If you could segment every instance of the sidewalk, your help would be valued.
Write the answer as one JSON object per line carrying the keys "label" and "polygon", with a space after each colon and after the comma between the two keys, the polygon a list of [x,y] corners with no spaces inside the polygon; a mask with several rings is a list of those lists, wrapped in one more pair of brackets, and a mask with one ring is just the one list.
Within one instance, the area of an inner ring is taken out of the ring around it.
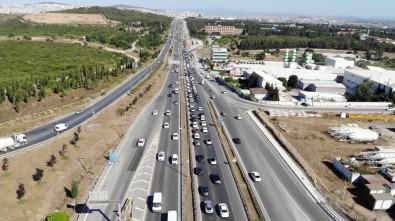
{"label": "sidewalk", "polygon": [[254,122],[259,128],[265,136],[274,147],[300,181],[305,187],[307,191],[311,194],[312,198],[316,201],[325,212],[326,213],[331,216],[332,220],[343,220],[340,215],[336,213],[333,209],[326,204],[325,199],[315,188],[308,178],[287,153],[272,135],[252,112],[251,110],[248,110],[247,113]]}

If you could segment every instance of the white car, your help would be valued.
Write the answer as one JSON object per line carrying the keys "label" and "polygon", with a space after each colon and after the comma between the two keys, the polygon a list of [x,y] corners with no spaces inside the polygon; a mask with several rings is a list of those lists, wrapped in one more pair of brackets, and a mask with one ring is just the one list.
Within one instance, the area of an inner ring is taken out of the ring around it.
{"label": "white car", "polygon": [[395,108],[391,108],[389,107],[384,110],[390,111],[394,111],[395,109]]}
{"label": "white car", "polygon": [[208,137],[205,141],[205,142],[207,145],[211,145],[212,144],[212,140],[209,138]]}
{"label": "white car", "polygon": [[152,115],[157,115],[158,113],[157,109],[156,111],[155,109],[152,113]]}
{"label": "white car", "polygon": [[220,93],[226,94],[228,92],[225,90]]}
{"label": "white car", "polygon": [[217,162],[215,157],[210,157],[209,159],[209,163],[212,165],[217,165]]}
{"label": "white car", "polygon": [[178,140],[179,138],[178,137],[178,133],[174,133],[172,136],[173,141],[174,140]]}
{"label": "white car", "polygon": [[160,151],[157,156],[157,160],[160,161],[164,161],[165,159],[165,153],[162,151]]}
{"label": "white car", "polygon": [[81,114],[84,110],[83,109],[79,109],[74,113],[78,115]]}
{"label": "white car", "polygon": [[192,127],[194,128],[198,128],[198,123],[196,121],[192,123]]}
{"label": "white car", "polygon": [[141,147],[145,145],[145,139],[139,139],[137,143],[137,146]]}
{"label": "white car", "polygon": [[261,182],[261,177],[259,173],[254,171],[250,173],[251,175],[252,180],[255,182]]}
{"label": "white car", "polygon": [[237,115],[234,117],[238,120],[241,120],[242,119],[241,115]]}
{"label": "white car", "polygon": [[169,127],[169,123],[165,122],[167,123],[164,123],[163,127],[166,129],[170,128]]}
{"label": "white car", "polygon": [[347,104],[346,107],[354,108],[356,106],[353,104]]}
{"label": "white car", "polygon": [[224,218],[228,218],[229,216],[229,211],[227,205],[224,203],[219,203],[218,206],[220,214],[221,217]]}
{"label": "white car", "polygon": [[211,99],[215,99],[215,96],[213,95],[212,94]]}
{"label": "white car", "polygon": [[201,121],[201,125],[204,127],[208,125],[207,124],[206,121]]}
{"label": "white car", "polygon": [[198,111],[202,111],[202,107],[198,107]]}
{"label": "white car", "polygon": [[165,114],[168,116],[170,116],[171,112],[170,110],[166,110]]}
{"label": "white car", "polygon": [[171,164],[178,164],[178,155],[177,154],[173,154],[171,160]]}
{"label": "white car", "polygon": [[194,139],[200,139],[200,134],[198,133],[194,133],[193,137],[194,135]]}
{"label": "white car", "polygon": [[54,131],[55,130],[56,132],[60,132],[67,129],[68,127],[68,125],[64,123],[62,123],[55,125]]}
{"label": "white car", "polygon": [[203,127],[202,130],[203,133],[208,133],[208,131],[207,127]]}

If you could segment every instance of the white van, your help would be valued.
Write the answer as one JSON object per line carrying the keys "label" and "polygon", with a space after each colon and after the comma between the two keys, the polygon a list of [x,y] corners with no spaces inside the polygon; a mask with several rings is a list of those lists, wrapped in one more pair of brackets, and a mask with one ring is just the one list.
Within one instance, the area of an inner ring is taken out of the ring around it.
{"label": "white van", "polygon": [[162,193],[160,192],[155,192],[153,197],[152,210],[154,212],[161,212],[162,210]]}
{"label": "white van", "polygon": [[171,164],[178,164],[178,155],[177,154],[174,154],[172,155]]}
{"label": "white van", "polygon": [[167,217],[167,221],[175,221],[179,220],[177,218],[177,211],[168,211]]}
{"label": "white van", "polygon": [[60,124],[55,125],[55,129],[53,129],[57,132],[60,132],[67,129],[68,127],[68,125],[64,123],[60,123]]}

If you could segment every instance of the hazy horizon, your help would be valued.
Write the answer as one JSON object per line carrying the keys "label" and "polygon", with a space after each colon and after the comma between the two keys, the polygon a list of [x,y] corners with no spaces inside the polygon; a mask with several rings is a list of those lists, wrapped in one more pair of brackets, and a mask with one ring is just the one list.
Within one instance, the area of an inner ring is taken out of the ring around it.
{"label": "hazy horizon", "polygon": [[8,5],[23,4],[33,4],[45,2],[52,2],[82,6],[100,6],[125,5],[155,9],[160,9],[190,11],[214,14],[225,16],[256,15],[275,15],[306,16],[323,16],[346,17],[367,18],[390,19],[395,19],[395,14],[392,12],[395,7],[395,1],[385,0],[378,0],[374,2],[366,3],[356,0],[350,0],[346,1],[342,0],[323,1],[305,0],[298,1],[292,0],[282,0],[280,5],[276,0],[249,0],[248,3],[237,0],[226,0],[226,4],[224,4],[225,0],[212,1],[208,0],[193,1],[173,0],[146,0],[142,1],[132,0],[127,1],[113,0],[89,0],[85,1],[75,0],[60,0],[54,1],[32,0],[2,0],[0,4]]}

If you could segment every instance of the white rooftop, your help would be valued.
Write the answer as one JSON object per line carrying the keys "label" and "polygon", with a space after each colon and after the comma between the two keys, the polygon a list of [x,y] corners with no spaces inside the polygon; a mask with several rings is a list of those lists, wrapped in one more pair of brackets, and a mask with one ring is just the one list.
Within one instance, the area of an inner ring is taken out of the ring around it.
{"label": "white rooftop", "polygon": [[344,98],[344,96],[343,95],[335,94],[323,93],[317,92],[303,91],[299,91],[299,93],[305,95],[307,97],[322,97],[326,98],[324,97],[335,98]]}
{"label": "white rooftop", "polygon": [[393,86],[395,86],[395,71],[390,71],[386,70],[382,71],[378,70],[362,70],[346,69],[345,72],[345,74],[350,74],[357,75],[364,78],[369,79],[372,81],[378,82],[384,85]]}

